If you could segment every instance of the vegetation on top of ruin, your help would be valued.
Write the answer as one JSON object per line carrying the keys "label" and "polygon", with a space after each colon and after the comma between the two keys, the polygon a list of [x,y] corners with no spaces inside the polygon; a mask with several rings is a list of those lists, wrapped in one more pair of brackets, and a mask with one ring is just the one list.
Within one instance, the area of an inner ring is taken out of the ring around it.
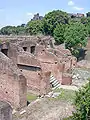
{"label": "vegetation on top of ruin", "polygon": [[65,44],[67,49],[68,48],[72,53],[72,54],[77,56],[79,52],[79,50],[78,49],[83,47],[87,43],[86,36],[87,38],[90,34],[90,19],[89,12],[87,13],[87,17],[82,17],[84,16],[79,17],[72,15],[60,10],[53,10],[45,15],[42,19],[34,20],[30,20],[26,25],[24,24],[17,26],[8,26],[4,27],[0,30],[0,34],[3,35],[36,35],[40,34],[53,36],[57,44],[67,43]]}

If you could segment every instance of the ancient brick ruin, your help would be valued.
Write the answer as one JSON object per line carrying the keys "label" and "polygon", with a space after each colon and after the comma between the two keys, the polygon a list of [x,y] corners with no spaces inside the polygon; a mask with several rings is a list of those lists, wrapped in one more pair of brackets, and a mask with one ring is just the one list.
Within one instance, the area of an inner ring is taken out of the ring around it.
{"label": "ancient brick ruin", "polygon": [[0,101],[0,120],[12,120],[12,110],[11,106],[7,103],[2,101]]}
{"label": "ancient brick ruin", "polygon": [[13,106],[17,108],[20,108],[25,106],[27,102],[26,98],[27,90],[31,90],[36,92],[38,94],[45,94],[49,92],[51,87],[50,78],[51,75],[60,83],[58,84],[69,85],[72,83],[72,78],[71,73],[72,67],[76,65],[76,58],[72,57],[70,51],[61,46],[55,46],[54,44],[54,40],[52,37],[48,36],[21,36],[23,37],[18,36],[14,37],[2,36],[0,38],[1,41],[0,46],[0,99],[6,101],[8,101]]}
{"label": "ancient brick ruin", "polygon": [[11,105],[16,107],[17,108],[23,107],[26,106],[26,92],[27,88],[26,86],[27,82],[26,84],[26,79],[15,64],[11,61],[13,60],[11,60],[1,52],[0,53],[0,100],[3,100],[8,102],[12,104]]}

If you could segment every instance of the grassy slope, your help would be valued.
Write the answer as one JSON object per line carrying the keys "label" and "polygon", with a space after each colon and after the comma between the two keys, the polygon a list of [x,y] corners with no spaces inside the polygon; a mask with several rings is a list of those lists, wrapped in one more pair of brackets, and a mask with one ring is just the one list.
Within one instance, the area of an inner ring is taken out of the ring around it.
{"label": "grassy slope", "polygon": [[75,91],[70,90],[58,89],[53,91],[56,92],[61,92],[61,94],[56,98],[49,98],[49,100],[58,100],[65,101],[73,103],[75,98]]}

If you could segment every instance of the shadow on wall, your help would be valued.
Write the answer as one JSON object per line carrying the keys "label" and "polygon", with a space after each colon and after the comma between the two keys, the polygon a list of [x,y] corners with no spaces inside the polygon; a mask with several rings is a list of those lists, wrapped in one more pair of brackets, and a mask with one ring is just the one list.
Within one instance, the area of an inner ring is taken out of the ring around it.
{"label": "shadow on wall", "polygon": [[32,71],[40,71],[42,69],[39,67],[32,66],[22,65],[18,64],[19,69],[22,69]]}
{"label": "shadow on wall", "polygon": [[77,61],[80,61],[85,59],[86,53],[87,50],[81,48],[80,50],[79,48],[79,54],[77,58]]}
{"label": "shadow on wall", "polygon": [[1,52],[7,56],[8,56],[8,49],[1,49]]}
{"label": "shadow on wall", "polygon": [[23,50],[26,51],[27,51],[27,47],[23,47]]}
{"label": "shadow on wall", "polygon": [[31,53],[34,54],[35,52],[35,46],[31,46]]}

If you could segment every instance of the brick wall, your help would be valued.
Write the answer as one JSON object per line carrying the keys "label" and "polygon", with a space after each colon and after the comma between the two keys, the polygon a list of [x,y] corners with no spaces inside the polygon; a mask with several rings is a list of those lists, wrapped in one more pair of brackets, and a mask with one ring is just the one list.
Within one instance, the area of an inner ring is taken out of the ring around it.
{"label": "brick wall", "polygon": [[2,101],[0,101],[0,120],[12,120],[12,110],[11,106],[7,103]]}
{"label": "brick wall", "polygon": [[0,52],[0,100],[3,100],[8,102],[15,108],[20,108],[26,106],[27,101],[26,98],[27,90],[26,86],[27,88],[26,83],[27,85],[26,79],[21,73],[15,64],[10,59]]}

